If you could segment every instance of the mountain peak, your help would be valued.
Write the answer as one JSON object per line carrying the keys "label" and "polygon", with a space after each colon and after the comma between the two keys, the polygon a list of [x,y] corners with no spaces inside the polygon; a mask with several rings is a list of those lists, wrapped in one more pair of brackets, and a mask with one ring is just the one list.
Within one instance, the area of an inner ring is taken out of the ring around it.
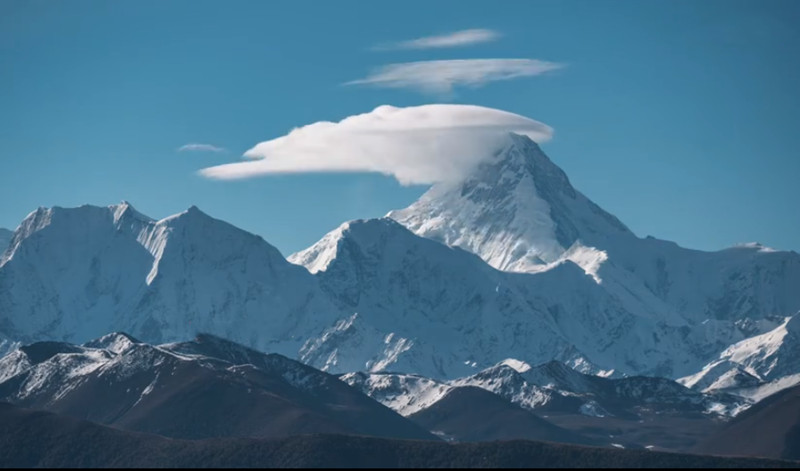
{"label": "mountain peak", "polygon": [[[537,143],[526,136],[510,133],[506,145],[496,153],[494,164],[503,170],[502,178],[508,178],[512,176],[520,179],[529,175],[541,182],[548,180],[548,186],[554,187],[574,197],[575,190],[572,186],[565,172],[550,160]],[[484,171],[480,175],[492,179],[493,175]]]}
{"label": "mountain peak", "polygon": [[414,237],[409,231],[395,220],[385,217],[370,219],[359,219],[346,222],[327,234],[314,245],[306,249],[289,256],[288,260],[295,264],[305,266],[311,273],[315,273],[326,270],[331,262],[337,257],[342,244],[354,244],[361,247],[383,242],[399,234],[406,234],[410,237]]}
{"label": "mountain peak", "polygon": [[121,221],[129,218],[135,220],[145,222],[153,222],[153,219],[136,210],[129,202],[123,200],[120,204],[109,206],[114,215],[114,219],[115,223],[119,223]]}
{"label": "mountain peak", "polygon": [[225,225],[229,225],[223,221],[216,220],[216,219],[199,209],[196,205],[193,205],[182,212],[168,216],[157,222],[162,223],[171,223],[194,224],[204,221],[215,221]]}
{"label": "mountain peak", "polygon": [[551,161],[536,143],[526,136],[511,134],[502,146],[460,182],[436,184],[416,202],[404,210],[391,211],[388,215],[419,235],[438,240],[448,245],[458,246],[477,254],[495,268],[508,271],[532,271],[543,265],[557,260],[577,242],[590,246],[599,246],[608,238],[622,234],[632,235],[628,228],[615,217],[600,208],[573,187],[564,171]]}
{"label": "mountain peak", "polygon": [[83,346],[88,348],[103,349],[118,354],[128,350],[128,349],[137,344],[143,343],[127,333],[121,332],[114,332],[84,343]]}

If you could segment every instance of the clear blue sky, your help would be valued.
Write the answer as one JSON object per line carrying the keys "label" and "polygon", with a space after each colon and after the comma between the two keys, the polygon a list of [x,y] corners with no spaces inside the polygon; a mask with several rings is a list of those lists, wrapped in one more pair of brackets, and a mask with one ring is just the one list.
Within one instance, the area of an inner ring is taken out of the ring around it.
{"label": "clear blue sky", "polygon": [[[127,200],[143,212],[159,219],[195,204],[209,214],[261,235],[286,254],[307,246],[345,220],[378,216],[411,203],[425,187],[404,187],[383,175],[294,175],[225,182],[204,179],[195,173],[200,168],[233,161],[256,143],[282,135],[292,128],[321,120],[336,120],[386,104],[405,107],[442,100],[413,90],[340,85],[364,77],[374,67],[393,63],[439,59],[531,58],[568,64],[556,73],[458,89],[447,101],[499,108],[539,120],[555,127],[555,136],[543,149],[568,173],[574,185],[642,236],[650,234],[696,248],[714,249],[752,240],[778,248],[800,250],[800,1],[476,1],[333,2],[311,1],[0,1],[0,227],[14,228],[26,214],[39,206],[105,205]],[[373,45],[472,28],[487,28],[503,34],[497,41],[450,49],[375,51]],[[177,148],[192,141],[230,148],[230,153],[175,152]]]}

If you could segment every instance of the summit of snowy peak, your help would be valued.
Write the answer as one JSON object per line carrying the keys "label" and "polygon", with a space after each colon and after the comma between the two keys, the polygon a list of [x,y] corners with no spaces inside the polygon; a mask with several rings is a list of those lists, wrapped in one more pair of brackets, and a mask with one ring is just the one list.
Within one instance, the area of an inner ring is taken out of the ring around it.
{"label": "summit of snowy peak", "polygon": [[205,254],[205,258],[215,263],[222,263],[232,258],[246,260],[255,255],[249,250],[255,250],[273,260],[286,262],[279,250],[257,235],[246,231],[222,220],[217,219],[200,210],[197,206],[191,206],[187,210],[159,220],[152,225],[152,234],[148,239],[149,250],[159,259],[168,254],[169,248],[165,251],[159,247],[167,240],[172,241],[172,252],[182,264],[191,253],[198,252]]}
{"label": "summit of snowy peak", "polygon": [[[395,255],[399,255],[410,249],[419,245],[440,247],[440,250],[451,251],[452,248],[442,246],[437,242],[417,237],[405,227],[393,219],[385,217],[372,219],[362,219],[346,222],[327,234],[311,247],[289,256],[288,260],[293,263],[304,266],[312,273],[326,271],[333,262],[355,257],[361,260],[365,258],[376,258],[384,254],[387,247],[391,246]],[[467,256],[474,257],[471,253]]]}
{"label": "summit of snowy peak", "polygon": [[355,220],[344,224],[328,234],[315,245],[290,257],[290,261],[306,266],[312,273],[325,272],[334,267],[339,275],[354,270],[359,271],[358,280],[362,276],[385,277],[395,271],[421,270],[416,274],[429,273],[424,270],[446,271],[460,267],[471,267],[472,271],[497,272],[482,262],[476,255],[457,248],[444,245],[437,241],[418,236],[391,218],[375,218],[377,219]]}
{"label": "summit of snowy peak", "polygon": [[459,182],[436,184],[417,201],[406,209],[391,211],[388,215],[419,235],[441,241],[449,245],[458,246],[477,254],[495,268],[509,271],[528,271],[545,263],[556,261],[576,242],[595,246],[611,235],[632,233],[617,218],[601,209],[573,187],[564,171],[551,161],[536,143],[526,136],[510,134],[503,146],[481,164],[465,179]]}
{"label": "summit of snowy peak", "polygon": [[531,365],[523,361],[518,360],[510,358],[499,363],[499,365],[510,367],[517,371],[519,373],[523,373],[531,369]]}
{"label": "summit of snowy peak", "polygon": [[194,208],[158,221],[141,217],[128,203],[118,205],[71,208],[39,208],[26,218],[16,232],[11,245],[0,260],[0,337],[22,342],[50,339],[84,342],[111,331],[126,331],[147,342],[162,342],[189,337],[200,330],[228,337],[246,344],[293,354],[320,317],[325,319],[336,312],[319,288],[316,280],[304,269],[288,263],[276,248],[258,236],[211,217]]}
{"label": "summit of snowy peak", "polygon": [[39,207],[27,215],[20,224],[16,232],[16,239],[23,238],[40,229],[48,225],[52,215],[52,208]]}
{"label": "summit of snowy peak", "polygon": [[113,211],[114,217],[114,221],[118,222],[126,218],[130,218],[144,222],[154,222],[154,219],[138,211],[127,201],[123,200],[120,204],[108,206]]}
{"label": "summit of snowy peak", "polygon": [[287,260],[294,264],[303,266],[312,273],[316,273],[327,269],[327,267],[336,256],[339,242],[342,238],[343,232],[349,228],[349,222],[346,222],[327,234],[315,244],[308,248],[290,255]]}
{"label": "summit of snowy peak", "polygon": [[191,205],[186,211],[186,213],[190,214],[205,215],[207,214],[205,213],[199,209],[200,208],[195,205]]}
{"label": "summit of snowy peak", "polygon": [[[195,205],[191,205],[189,208],[179,213],[168,216],[157,222],[161,223],[175,221],[198,221],[207,220],[218,221],[217,220],[201,210]],[[227,224],[222,221],[218,222],[225,224]]]}
{"label": "summit of snowy peak", "polygon": [[[57,258],[73,261],[87,254],[72,249],[74,243],[78,242],[91,245],[98,249],[105,246],[104,242],[121,227],[116,216],[126,212],[126,208],[118,206],[103,206],[83,205],[79,207],[67,208],[56,206],[50,208],[40,207],[28,215],[20,224],[13,236],[6,251],[0,260],[0,266],[5,265],[21,250],[27,250],[40,259],[46,259],[51,255],[40,252],[45,248],[38,245],[43,238],[56,242],[56,246],[47,244]],[[133,228],[137,228],[142,224],[138,222],[129,224]]]}
{"label": "summit of snowy peak", "polygon": [[83,344],[83,347],[107,350],[118,354],[127,350],[132,346],[136,344],[141,344],[142,342],[127,333],[121,332],[115,332],[113,333],[107,334],[99,338],[91,340]]}
{"label": "summit of snowy peak", "polygon": [[406,417],[424,409],[435,403],[450,391],[452,387],[443,382],[422,376],[411,374],[385,373],[373,373],[356,372],[340,375],[339,379]]}
{"label": "summit of snowy peak", "polygon": [[41,207],[32,212],[23,220],[18,229],[20,238],[24,238],[46,227],[56,225],[60,231],[69,231],[82,227],[86,230],[95,230],[101,225],[111,222],[116,223],[125,218],[130,217],[145,222],[152,222],[152,219],[136,210],[128,203],[124,201],[119,204],[106,206],[98,206],[86,204],[76,207],[68,207],[54,206],[49,208]]}
{"label": "summit of snowy peak", "polygon": [[[355,220],[348,223],[346,228],[342,232],[342,237],[348,241],[348,243],[357,245],[363,250],[369,252],[376,250],[380,250],[390,243],[396,243],[405,245],[417,243],[420,239],[405,227],[392,219],[384,217],[384,218],[365,219]],[[424,245],[431,241],[423,240]]]}

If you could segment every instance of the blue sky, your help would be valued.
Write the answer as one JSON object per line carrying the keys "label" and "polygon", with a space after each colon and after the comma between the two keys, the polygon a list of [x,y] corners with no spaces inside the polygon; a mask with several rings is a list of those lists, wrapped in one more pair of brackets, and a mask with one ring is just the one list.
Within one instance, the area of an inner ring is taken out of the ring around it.
{"label": "blue sky", "polygon": [[[294,127],[370,111],[378,105],[408,106],[439,102],[475,104],[510,111],[549,124],[556,135],[542,147],[567,173],[575,186],[642,236],[649,234],[695,248],[713,249],[754,240],[777,248],[800,250],[800,155],[796,138],[800,121],[800,31],[800,2],[752,1],[435,1],[378,2],[174,1],[7,1],[0,3],[0,227],[14,228],[27,213],[39,206],[107,205],[124,200],[157,219],[195,205],[212,215],[259,234],[286,254],[305,247],[345,220],[378,216],[410,204],[426,187],[404,187],[391,178],[375,174],[314,174],[271,176],[238,181],[212,181],[196,174],[200,168],[231,162],[259,142],[282,136]],[[342,85],[366,77],[374,68],[407,61],[522,58],[566,64],[552,73],[453,89],[450,93],[427,93],[419,89]],[[498,32],[494,41],[452,48],[374,50],[376,45],[476,28]],[[176,152],[187,143],[210,143],[229,152]]]}

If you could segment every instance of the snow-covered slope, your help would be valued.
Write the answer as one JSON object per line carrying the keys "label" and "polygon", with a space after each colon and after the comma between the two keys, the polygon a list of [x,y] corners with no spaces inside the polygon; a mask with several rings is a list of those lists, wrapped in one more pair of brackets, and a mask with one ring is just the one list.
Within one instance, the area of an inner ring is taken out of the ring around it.
{"label": "snow-covered slope", "polygon": [[0,260],[0,334],[15,341],[56,340],[82,342],[111,331],[125,330],[146,341],[161,342],[190,337],[197,332],[209,332],[264,350],[281,352],[294,356],[303,342],[338,315],[317,287],[317,282],[305,269],[288,263],[277,250],[262,239],[208,216],[195,207],[157,222],[137,212],[127,203],[108,207],[40,208],[29,215],[15,232],[8,249]]}
{"label": "snow-covered slope", "polygon": [[640,414],[683,416],[705,415],[714,417],[735,415],[749,406],[751,401],[730,394],[697,392],[668,379],[640,376],[612,379],[579,373],[563,363],[554,361],[533,367],[519,368],[520,362],[505,361],[470,376],[447,381],[438,381],[416,375],[393,373],[354,373],[342,375],[341,379],[403,415],[412,415],[433,405],[453,389],[465,387],[478,387],[498,395],[526,409],[547,413],[576,414],[594,417],[614,416],[630,420],[638,418]]}
{"label": "snow-covered slope", "polygon": [[470,377],[458,379],[449,384],[461,386],[470,385],[487,389],[527,408],[568,411],[572,410],[588,416],[634,416],[642,411],[654,412],[658,414],[683,414],[700,413],[729,416],[738,413],[749,404],[746,400],[727,394],[701,394],[665,378],[637,376],[613,379],[580,373],[560,362],[552,361],[529,369],[521,370],[510,367],[507,362],[490,368]]}
{"label": "snow-covered slope", "polygon": [[[403,210],[393,211],[387,214],[416,233],[475,253],[496,268],[507,271],[538,272],[566,259],[576,263],[631,309],[649,313],[666,322],[677,323],[685,319],[697,324],[706,320],[738,320],[788,316],[800,309],[800,255],[793,252],[781,252],[753,243],[715,252],[691,250],[651,237],[639,239],[618,220],[574,189],[566,175],[527,137],[511,134],[506,146],[462,182],[435,185],[415,203]],[[756,325],[742,325],[743,337],[767,331]]]}
{"label": "snow-covered slope", "polygon": [[787,318],[777,327],[771,331],[742,340],[725,349],[716,360],[712,361],[696,374],[681,378],[680,382],[689,387],[702,390],[732,390],[756,388],[763,382],[773,382],[782,378],[800,374],[800,314],[799,313]]}
{"label": "snow-covered slope", "polygon": [[800,313],[786,318],[776,328],[766,333],[748,338],[732,345],[723,351],[718,358],[705,365],[699,372],[679,379],[680,383],[699,391],[710,392],[725,392],[743,397],[753,402],[757,402],[782,391],[800,384],[800,361],[797,354],[800,350],[798,326],[800,322]]}
{"label": "snow-covered slope", "polygon": [[355,372],[341,375],[340,379],[402,415],[408,416],[427,408],[441,399],[453,388],[444,382],[421,376],[395,373],[373,373]]}
{"label": "snow-covered slope", "polygon": [[683,324],[676,326],[627,310],[622,303],[612,297],[571,261],[566,260],[536,274],[507,273],[493,269],[473,254],[417,236],[389,218],[348,222],[323,238],[319,243],[291,258],[315,268],[320,285],[342,311],[356,313],[338,321],[302,348],[301,358],[308,363],[330,371],[403,371],[435,378],[453,378],[474,373],[512,356],[536,365],[557,358],[583,371],[600,372],[667,374],[675,370],[693,371],[708,359],[696,357],[684,340]]}
{"label": "snow-covered slope", "polygon": [[[159,221],[151,220],[125,203],[117,206],[38,209],[21,223],[0,263],[0,332],[10,340],[26,342],[38,340],[84,341],[108,331],[125,330],[149,342],[170,342],[204,330],[265,351],[278,351],[330,372],[400,370],[443,379],[472,374],[511,356],[536,364],[556,358],[591,373],[614,369],[624,373],[672,371],[675,363],[693,365],[698,359],[671,353],[686,350],[676,328],[647,317],[637,317],[605,292],[573,262],[564,261],[539,274],[517,274],[497,271],[471,253],[417,236],[389,218],[345,224],[302,255],[320,270],[315,276],[283,259],[278,251],[258,237],[207,216],[196,208]],[[656,349],[658,342],[671,347]]]}
{"label": "snow-covered slope", "polygon": [[127,331],[149,342],[165,342],[207,331],[265,351],[284,353],[332,373],[397,371],[442,380],[471,376],[510,357],[531,365],[557,360],[581,372],[615,376],[642,375],[684,378],[714,370],[724,383],[737,375],[708,366],[724,360],[764,381],[800,373],[800,364],[789,358],[794,348],[793,324],[785,320],[800,310],[800,256],[793,252],[779,252],[753,243],[716,252],[690,250],[653,238],[638,238],[619,221],[573,188],[565,174],[528,138],[510,134],[506,144],[462,183],[435,185],[417,203],[386,218],[346,222],[309,248],[290,257],[293,266],[263,239],[205,215],[195,208],[157,222],[137,212],[127,203],[108,207],[40,208],[23,220],[0,259],[0,350],[20,341],[49,340],[81,342],[110,331]]}
{"label": "snow-covered slope", "polygon": [[235,436],[264,437],[288,436],[307,433],[340,433],[421,439],[432,438],[427,432],[330,375],[279,355],[262,353],[214,336],[202,334],[190,341],[156,346],[140,342],[127,334],[114,333],[81,345],[58,342],[42,342],[24,346],[0,359],[0,400],[26,407],[44,409],[125,429],[153,433],[171,437],[192,439]]}
{"label": "snow-covered slope", "polygon": [[389,218],[347,222],[321,239],[317,244],[289,258],[312,269],[324,290],[344,313],[355,313],[342,318],[304,346],[300,358],[328,371],[400,371],[444,379],[466,376],[510,357],[536,365],[556,358],[581,371],[594,373],[637,374],[675,378],[695,374],[732,344],[780,325],[778,318],[704,319],[701,323],[653,295],[629,270],[615,271],[626,276],[625,283],[598,282],[572,261],[564,258],[532,273],[513,273],[494,270],[469,252],[414,235]]}
{"label": "snow-covered slope", "polygon": [[766,380],[773,380],[783,376],[800,372],[800,321],[800,313],[788,318],[778,327],[769,332],[743,340],[722,351],[721,358],[745,367],[747,370],[756,372],[760,377]]}
{"label": "snow-covered slope", "polygon": [[610,235],[631,234],[625,225],[573,188],[564,172],[549,160],[536,143],[526,137],[512,134],[506,146],[465,181],[455,184],[451,183],[436,185],[407,209],[390,212],[388,216],[402,223],[417,234],[474,252],[496,268],[509,271],[528,271],[539,268],[542,264],[560,259],[563,253],[579,241],[590,246],[601,244]]}
{"label": "snow-covered slope", "polygon": [[[800,254],[774,250],[754,242],[714,252],[685,249],[674,243],[649,237],[638,238],[617,219],[601,209],[572,187],[567,177],[542,151],[537,144],[523,136],[511,135],[506,146],[462,182],[435,185],[415,203],[403,210],[393,211],[387,215],[420,235],[471,251],[495,267],[506,271],[536,273],[547,272],[569,260],[582,268],[612,298],[628,312],[680,330],[691,358],[712,361],[733,344],[771,331],[800,309]],[[683,372],[695,374],[706,364],[682,365],[679,361],[672,370],[658,373],[676,378]],[[621,366],[617,370],[630,373],[632,369]],[[662,344],[657,349],[671,348]],[[306,260],[294,258],[300,264]]]}
{"label": "snow-covered slope", "polygon": [[742,365],[726,360],[718,360],[708,364],[699,372],[677,380],[681,384],[685,386],[696,390],[705,392],[718,391],[735,391],[741,388],[756,387],[763,383],[755,371],[750,370]]}

